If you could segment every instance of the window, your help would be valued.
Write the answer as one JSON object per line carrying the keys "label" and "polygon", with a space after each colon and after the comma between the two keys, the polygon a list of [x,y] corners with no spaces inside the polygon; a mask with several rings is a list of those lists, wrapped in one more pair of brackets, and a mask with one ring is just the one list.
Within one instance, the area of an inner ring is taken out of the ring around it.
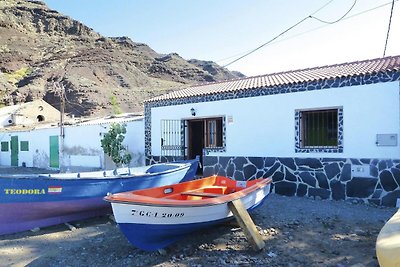
{"label": "window", "polygon": [[215,118],[211,119],[206,119],[205,122],[205,147],[210,148],[218,147],[222,147],[223,146],[222,137],[222,118]]}
{"label": "window", "polygon": [[42,115],[38,115],[37,117],[37,121],[40,122],[41,122],[45,121],[45,117]]}
{"label": "window", "polygon": [[296,144],[295,148],[295,152],[328,152],[339,153],[343,152],[343,108],[329,108],[331,109],[309,110],[304,110],[296,111],[295,115],[296,125],[296,133],[295,140]]}
{"label": "window", "polygon": [[20,150],[23,151],[29,151],[29,142],[27,141],[21,141],[20,144]]}
{"label": "window", "polygon": [[1,142],[1,150],[2,152],[6,152],[9,151],[9,142]]}
{"label": "window", "polygon": [[338,143],[338,113],[337,109],[333,110],[304,111],[300,112],[301,128],[301,148],[314,147],[337,147]]}

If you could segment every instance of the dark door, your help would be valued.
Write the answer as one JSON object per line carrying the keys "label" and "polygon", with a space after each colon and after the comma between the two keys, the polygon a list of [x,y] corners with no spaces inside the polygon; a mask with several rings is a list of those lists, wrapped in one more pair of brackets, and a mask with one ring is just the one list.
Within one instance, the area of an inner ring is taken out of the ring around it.
{"label": "dark door", "polygon": [[203,163],[203,151],[205,148],[210,149],[214,149],[223,148],[224,145],[223,140],[223,117],[213,117],[209,118],[192,120],[187,121],[188,129],[189,142],[188,143],[188,157],[193,160],[198,154],[200,157],[200,162]]}
{"label": "dark door", "polygon": [[204,121],[202,120],[190,120],[192,121],[188,121],[188,132],[189,136],[188,153],[189,159],[194,159],[198,154],[200,157],[200,162],[202,162],[202,154],[204,146]]}

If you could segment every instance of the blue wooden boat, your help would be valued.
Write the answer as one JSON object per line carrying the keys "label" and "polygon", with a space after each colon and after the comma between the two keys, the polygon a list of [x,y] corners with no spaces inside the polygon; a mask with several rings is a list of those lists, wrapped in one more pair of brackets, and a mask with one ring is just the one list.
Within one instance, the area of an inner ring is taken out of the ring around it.
{"label": "blue wooden boat", "polygon": [[218,176],[211,176],[204,178],[166,186],[131,191],[108,195],[104,200],[111,202],[115,220],[130,243],[141,249],[149,251],[161,249],[196,231],[212,226],[233,218],[233,215],[228,206],[229,201],[240,199],[247,210],[251,210],[261,205],[270,192],[271,178],[263,178],[247,181],[236,181],[226,177]]}
{"label": "blue wooden boat", "polygon": [[12,175],[5,177],[0,177],[0,235],[14,233],[41,227],[54,225],[111,213],[111,206],[102,199],[109,193],[115,193],[124,191],[141,189],[172,184],[194,178],[198,163],[198,159],[177,163],[163,163],[134,168],[122,168],[114,170],[74,173],[27,175]]}

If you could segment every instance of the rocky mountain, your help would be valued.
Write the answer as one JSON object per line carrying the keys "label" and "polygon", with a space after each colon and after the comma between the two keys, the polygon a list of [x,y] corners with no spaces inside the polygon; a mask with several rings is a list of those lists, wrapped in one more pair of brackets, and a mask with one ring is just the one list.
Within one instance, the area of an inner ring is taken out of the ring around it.
{"label": "rocky mountain", "polygon": [[58,109],[60,101],[60,89],[53,84],[59,82],[64,85],[66,100],[66,112],[78,116],[101,115],[111,114],[116,105],[124,112],[142,111],[145,99],[190,85],[194,83],[210,82],[242,77],[242,74],[225,69],[213,62],[197,60],[186,60],[175,53],[164,55],[158,53],[145,44],[132,41],[127,37],[105,37],[79,22],[48,8],[45,4],[39,1],[0,0],[0,103],[7,105],[30,101],[34,99],[44,99]]}

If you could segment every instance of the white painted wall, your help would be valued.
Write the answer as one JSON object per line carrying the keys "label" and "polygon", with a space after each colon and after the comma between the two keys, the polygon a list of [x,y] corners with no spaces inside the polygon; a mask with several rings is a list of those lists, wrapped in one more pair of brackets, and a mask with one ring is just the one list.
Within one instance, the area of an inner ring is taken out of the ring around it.
{"label": "white painted wall", "polygon": [[[193,118],[190,114],[190,108],[196,108],[196,118],[205,117],[212,117],[221,115],[233,117],[233,123],[226,125],[226,152],[210,153],[210,155],[233,156],[307,157],[376,158],[400,158],[400,152],[399,145],[394,147],[378,147],[375,143],[377,134],[393,133],[399,136],[400,130],[399,82],[392,82],[303,92],[283,94],[210,102],[154,108],[152,110],[152,155],[160,155],[160,119],[188,119]],[[343,107],[344,119],[344,153],[295,153],[295,110],[310,109],[323,109],[332,107]]]}
{"label": "white painted wall", "polygon": [[[8,126],[12,124],[13,120],[12,122],[12,116],[7,114],[7,115],[0,116],[0,127]],[[11,124],[10,122],[11,120]]]}
{"label": "white painted wall", "polygon": [[[28,167],[39,167],[44,168],[49,166],[49,136],[54,135],[58,135],[60,131],[56,128],[50,129],[41,129],[33,131],[7,132],[0,132],[0,142],[10,142],[12,136],[18,136],[19,147],[20,149],[20,141],[29,141],[29,151],[19,151],[18,158],[19,166],[22,166],[23,162]],[[9,144],[9,151],[5,152],[0,152],[0,164],[3,166],[11,166],[11,150]]]}
{"label": "white painted wall", "polygon": [[145,130],[144,129],[144,118],[140,119],[142,120],[133,121],[127,124],[127,133],[125,136],[124,144],[130,152],[132,156],[131,166],[145,166],[145,139],[144,134]]}
{"label": "white painted wall", "polygon": [[[108,132],[110,124],[105,123],[103,124],[92,124],[76,126],[65,126],[64,152],[60,158],[60,164],[62,168],[84,167],[101,168],[105,168],[105,158],[100,141],[103,137],[104,133]],[[20,167],[24,161],[27,167],[33,167],[48,168],[50,155],[49,136],[60,136],[60,128],[49,128],[45,129],[40,129],[29,131],[11,132],[0,132],[0,141],[10,141],[12,136],[18,135],[18,141],[29,141],[29,152],[19,151],[19,164]],[[127,121],[127,132],[125,136],[124,144],[133,157],[130,166],[141,166],[145,164],[144,153],[144,119]],[[11,166],[11,150],[7,152],[0,152],[0,166]],[[59,144],[61,152],[61,138]]]}

